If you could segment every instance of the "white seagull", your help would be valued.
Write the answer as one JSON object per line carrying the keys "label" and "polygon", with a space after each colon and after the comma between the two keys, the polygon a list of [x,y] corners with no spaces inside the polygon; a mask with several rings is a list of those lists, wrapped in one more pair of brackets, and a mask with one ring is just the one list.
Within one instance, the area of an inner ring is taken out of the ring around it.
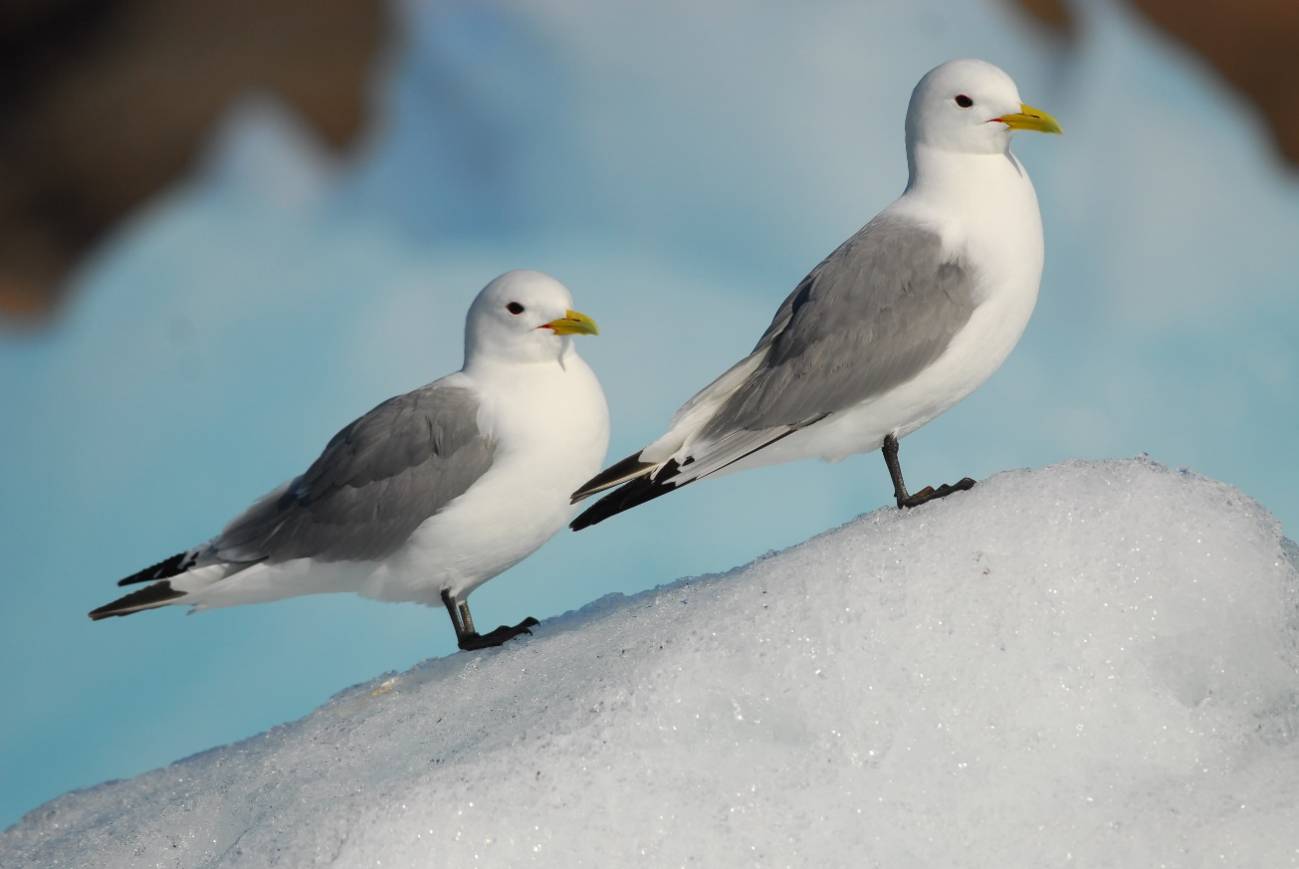
{"label": "white seagull", "polygon": [[570,290],[550,276],[534,271],[511,271],[490,282],[471,304],[465,324],[465,361],[462,370],[381,404],[340,431],[305,472],[258,501],[213,539],[122,580],[117,584],[152,583],[88,614],[95,620],[177,603],[203,609],[327,592],[355,592],[370,598],[446,606],[462,650],[498,645],[538,623],[533,619],[477,634],[466,599],[478,586],[530,555],[566,524],[573,512],[567,493],[599,468],[607,450],[609,422],[605,396],[593,372],[577,353],[571,335],[598,333],[594,321],[573,309]]}
{"label": "white seagull", "polygon": [[1015,83],[1003,70],[980,60],[954,60],[929,71],[913,90],[905,122],[909,180],[902,195],[822,261],[787,297],[753,351],[681,406],[662,437],[593,478],[572,494],[573,501],[619,486],[575,519],[571,527],[576,531],[706,476],[814,456],[835,462],[851,454],[882,449],[901,509],[974,486],[972,479],[908,494],[898,460],[898,441],[951,407],[985,381],[999,367],[1020,338],[1037,300],[1044,255],[1040,215],[1032,182],[1010,148],[1012,130],[1061,131],[1051,115],[1022,103]]}

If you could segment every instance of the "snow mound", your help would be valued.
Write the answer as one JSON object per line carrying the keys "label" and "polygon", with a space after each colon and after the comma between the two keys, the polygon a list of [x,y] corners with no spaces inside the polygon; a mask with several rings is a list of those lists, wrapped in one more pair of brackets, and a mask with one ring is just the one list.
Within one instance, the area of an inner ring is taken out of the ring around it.
{"label": "snow mound", "polygon": [[676,865],[961,866],[1078,865],[1099,866],[1294,865],[1299,859],[1299,574],[1295,549],[1263,508],[1231,487],[1142,459],[1002,473],[967,493],[906,513],[884,508],[798,546],[723,575],[690,579],[632,597],[612,596],[541,626],[533,637],[487,653],[459,654],[348,690],[303,720],[138,777],[65,796],[34,811],[0,837],[0,865],[30,866],[187,866]]}

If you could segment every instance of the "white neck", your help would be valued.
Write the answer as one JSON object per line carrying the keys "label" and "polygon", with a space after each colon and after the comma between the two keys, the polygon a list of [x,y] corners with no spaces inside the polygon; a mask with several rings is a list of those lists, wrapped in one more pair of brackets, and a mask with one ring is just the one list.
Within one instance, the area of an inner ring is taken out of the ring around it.
{"label": "white neck", "polygon": [[566,338],[559,346],[557,355],[534,358],[515,358],[484,352],[467,352],[462,372],[476,378],[500,378],[506,380],[524,381],[562,375],[574,362],[581,363],[571,338]]}
{"label": "white neck", "polygon": [[1003,153],[970,153],[946,150],[915,142],[907,148],[909,174],[906,193],[929,198],[967,198],[972,195],[992,194],[997,189],[1004,198],[1007,182],[1031,185],[1027,173],[1008,147]]}
{"label": "white neck", "polygon": [[512,348],[510,352],[493,352],[482,348],[477,341],[467,340],[464,363],[461,370],[469,375],[500,372],[508,376],[510,372],[536,371],[545,374],[553,369],[562,371],[570,359],[578,357],[572,337],[564,336],[557,340],[551,339],[544,343]]}

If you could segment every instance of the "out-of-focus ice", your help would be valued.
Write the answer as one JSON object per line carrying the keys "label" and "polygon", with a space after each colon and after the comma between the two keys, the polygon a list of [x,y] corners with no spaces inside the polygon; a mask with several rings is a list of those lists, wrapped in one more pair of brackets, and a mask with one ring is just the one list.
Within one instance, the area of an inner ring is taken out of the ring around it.
{"label": "out-of-focus ice", "polygon": [[339,169],[337,162],[294,111],[272,95],[255,94],[243,98],[229,111],[207,147],[199,175],[201,184],[215,193],[253,198],[263,207],[305,210],[320,203],[330,192]]}
{"label": "out-of-focus ice", "polygon": [[785,865],[836,866],[1284,866],[1299,862],[1299,579],[1294,548],[1265,509],[1229,486],[1142,460],[1066,464],[1000,474],[970,492],[904,514],[888,508],[727,574],[686,580],[631,597],[613,595],[541,626],[533,637],[492,652],[454,655],[345,691],[305,719],[135,778],[68,795],[39,808],[0,838],[0,864],[7,866],[151,866]]}

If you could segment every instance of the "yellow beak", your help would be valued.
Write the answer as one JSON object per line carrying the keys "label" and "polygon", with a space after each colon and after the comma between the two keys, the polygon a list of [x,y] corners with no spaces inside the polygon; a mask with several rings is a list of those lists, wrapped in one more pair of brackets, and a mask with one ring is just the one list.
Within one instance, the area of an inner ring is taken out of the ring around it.
{"label": "yellow beak", "polygon": [[1056,119],[1048,113],[1044,111],[1025,104],[1021,104],[1021,112],[1002,116],[993,120],[1002,122],[1012,129],[1016,129],[1059,134],[1063,132]]}
{"label": "yellow beak", "polygon": [[570,335],[575,334],[598,335],[598,328],[594,320],[580,312],[569,309],[565,313],[564,317],[543,324],[541,328],[549,328],[559,335]]}

